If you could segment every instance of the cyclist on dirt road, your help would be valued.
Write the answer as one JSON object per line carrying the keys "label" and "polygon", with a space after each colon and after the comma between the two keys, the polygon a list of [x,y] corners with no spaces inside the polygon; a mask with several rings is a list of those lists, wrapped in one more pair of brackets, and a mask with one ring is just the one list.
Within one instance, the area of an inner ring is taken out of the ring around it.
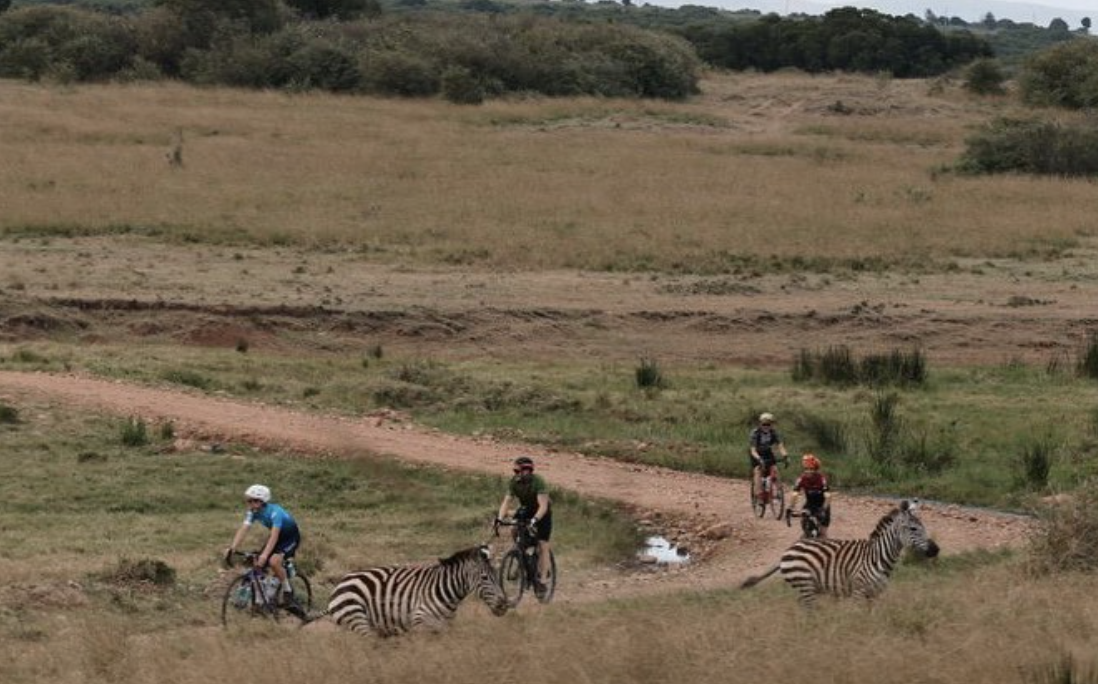
{"label": "cyclist on dirt road", "polygon": [[759,416],[758,426],[751,430],[749,437],[750,456],[753,476],[754,492],[760,491],[762,475],[769,473],[772,468],[776,465],[777,459],[774,452],[776,448],[784,460],[788,457],[786,449],[777,431],[774,427],[775,419],[773,413],[765,412]]}
{"label": "cyclist on dirt road", "polygon": [[820,459],[811,453],[805,453],[802,458],[802,465],[804,470],[793,485],[794,495],[789,509],[795,509],[801,491],[805,493],[805,501],[802,513],[807,513],[815,517],[819,524],[819,538],[826,538],[830,520],[830,501],[831,495],[826,475],[821,470],[822,465]]}
{"label": "cyclist on dirt road", "polygon": [[534,589],[539,598],[550,580],[551,567],[550,540],[552,532],[552,516],[551,503],[546,482],[540,475],[534,474],[535,465],[533,459],[527,456],[520,456],[514,460],[513,467],[514,476],[510,479],[508,490],[499,507],[497,520],[506,518],[513,505],[517,502],[518,508],[514,514],[514,518],[531,526],[538,541],[538,582]]}
{"label": "cyclist on dirt road", "polygon": [[287,579],[285,560],[293,557],[299,547],[301,538],[298,526],[292,515],[281,506],[271,501],[271,490],[262,484],[255,484],[247,488],[244,494],[247,509],[243,523],[236,533],[231,544],[225,551],[225,557],[227,561],[231,560],[232,553],[237,550],[253,523],[258,522],[270,530],[269,534],[260,554],[255,561],[256,567],[269,566],[277,580],[274,597],[278,597],[278,585],[284,589],[283,604],[288,608],[296,607],[292,585]]}

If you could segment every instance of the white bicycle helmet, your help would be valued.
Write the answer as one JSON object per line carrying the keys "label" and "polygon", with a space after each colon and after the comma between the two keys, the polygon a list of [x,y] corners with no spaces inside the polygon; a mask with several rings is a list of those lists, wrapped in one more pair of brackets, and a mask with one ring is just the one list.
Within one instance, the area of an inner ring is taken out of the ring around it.
{"label": "white bicycle helmet", "polygon": [[767,412],[763,412],[759,417],[759,423],[774,423],[774,414]]}
{"label": "white bicycle helmet", "polygon": [[263,503],[269,502],[271,496],[271,492],[269,488],[260,484],[254,484],[245,491],[245,497],[251,499],[255,499],[265,502]]}

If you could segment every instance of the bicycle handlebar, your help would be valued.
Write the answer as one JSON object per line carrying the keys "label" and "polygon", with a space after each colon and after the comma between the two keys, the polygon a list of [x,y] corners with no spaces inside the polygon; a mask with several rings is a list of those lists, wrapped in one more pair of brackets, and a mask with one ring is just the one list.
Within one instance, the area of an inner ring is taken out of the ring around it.
{"label": "bicycle handlebar", "polygon": [[227,566],[231,568],[233,565],[233,558],[241,558],[247,563],[254,563],[254,560],[261,555],[261,551],[255,551],[245,552],[234,550],[224,556],[224,560]]}

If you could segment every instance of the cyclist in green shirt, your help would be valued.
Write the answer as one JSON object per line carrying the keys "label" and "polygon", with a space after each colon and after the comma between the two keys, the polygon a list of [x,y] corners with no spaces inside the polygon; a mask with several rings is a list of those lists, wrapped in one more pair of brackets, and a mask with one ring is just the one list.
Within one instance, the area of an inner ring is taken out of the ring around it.
{"label": "cyclist in green shirt", "polygon": [[514,476],[510,481],[508,491],[501,503],[498,513],[498,519],[506,518],[512,507],[517,503],[518,507],[514,514],[514,518],[531,526],[538,541],[539,561],[538,566],[540,590],[548,582],[551,570],[550,559],[550,540],[552,532],[552,520],[551,503],[546,482],[540,475],[534,474],[534,462],[530,457],[522,456],[515,459],[513,468]]}

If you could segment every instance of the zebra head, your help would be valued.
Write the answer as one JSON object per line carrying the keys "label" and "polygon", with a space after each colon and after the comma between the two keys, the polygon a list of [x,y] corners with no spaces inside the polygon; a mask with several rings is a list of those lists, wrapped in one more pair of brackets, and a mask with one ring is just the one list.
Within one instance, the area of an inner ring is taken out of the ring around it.
{"label": "zebra head", "polygon": [[940,550],[938,546],[929,536],[923,523],[916,514],[920,502],[916,499],[910,502],[905,500],[901,502],[896,522],[902,540],[905,547],[909,547],[926,556],[932,558],[937,556]]}
{"label": "zebra head", "polygon": [[510,605],[500,585],[496,571],[491,562],[491,554],[488,545],[481,545],[471,550],[475,553],[470,554],[469,571],[476,576],[471,578],[475,583],[475,593],[489,608],[494,615],[501,616],[506,613]]}

